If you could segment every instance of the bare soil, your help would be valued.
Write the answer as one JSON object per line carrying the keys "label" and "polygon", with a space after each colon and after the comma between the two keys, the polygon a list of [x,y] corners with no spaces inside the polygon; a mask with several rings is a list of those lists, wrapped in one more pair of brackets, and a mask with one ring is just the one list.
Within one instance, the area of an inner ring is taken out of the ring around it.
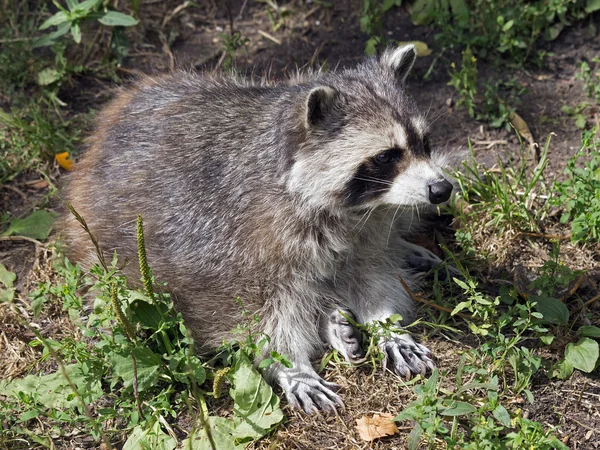
{"label": "bare soil", "polygon": [[[263,4],[253,1],[231,1],[233,27],[249,40],[247,51],[240,51],[236,60],[236,68],[244,73],[278,79],[285,78],[299,68],[326,65],[329,69],[354,64],[362,58],[366,37],[359,29],[360,0],[339,0],[330,9],[313,2],[281,2],[290,12],[281,28],[274,32]],[[360,440],[354,422],[365,414],[388,412],[395,415],[413,399],[412,389],[396,376],[379,369],[345,367],[339,364],[326,367],[325,377],[343,386],[346,409],[330,416],[307,416],[285,408],[289,419],[275,434],[253,445],[257,449],[403,449],[410,428],[401,428],[400,435],[368,443]],[[223,64],[223,33],[229,33],[228,1],[199,1],[195,7],[172,1],[160,2],[148,0],[141,5],[141,25],[136,27],[129,56],[120,70],[124,83],[135,82],[135,74],[156,73],[179,68],[190,70],[212,70]],[[579,148],[581,132],[575,128],[573,119],[559,112],[562,104],[575,105],[584,99],[581,82],[574,79],[578,62],[600,55],[600,38],[587,36],[586,23],[567,28],[555,42],[541,44],[552,53],[542,68],[504,69],[527,89],[517,105],[517,113],[527,122],[535,140],[541,144],[553,133],[547,177],[550,181],[561,174],[565,163]],[[387,36],[398,41],[425,41],[435,51],[431,56],[419,58],[407,85],[423,111],[427,111],[432,123],[433,143],[448,148],[465,148],[472,142],[478,161],[488,166],[518,160],[523,156],[519,140],[513,131],[492,128],[470,118],[464,109],[456,108],[457,93],[448,83],[448,69],[451,61],[460,62],[460,52],[448,53],[438,59],[428,79],[423,79],[436,55],[435,32],[428,27],[414,26],[405,7],[393,9],[386,17],[384,29]],[[557,428],[556,434],[572,449],[595,449],[600,447],[600,381],[596,372],[590,375],[577,373],[566,381],[552,381],[540,376],[532,388],[536,402],[518,404],[529,418]],[[18,295],[23,305],[37,282],[53,277],[47,244],[18,240],[0,240],[0,261],[18,276]],[[32,338],[0,304],[0,360],[10,362],[0,366],[0,378],[21,376],[31,370],[40,353],[27,345]],[[34,183],[44,179],[38,174],[31,172],[0,188],[0,208],[19,215],[41,205],[50,188]],[[507,241],[512,256],[491,268],[491,273],[510,279],[516,267],[537,268],[546,257],[551,246],[547,238],[531,238]],[[83,76],[62,97],[74,112],[100,108],[118,87],[114,82]],[[433,351],[440,368],[454,373],[461,351],[479,342],[438,333],[424,339]],[[591,270],[583,289],[596,294],[600,284],[598,247],[564,244],[563,253],[573,268]],[[59,310],[55,309],[38,319],[31,318],[47,337],[73,331]],[[481,60],[478,66],[483,78],[498,79],[498,66]],[[77,444],[89,449],[96,444],[84,439]],[[597,304],[591,306],[595,312],[593,324],[599,325]],[[51,180],[60,185],[60,174],[55,169]],[[66,442],[64,448],[73,448],[74,443]]]}

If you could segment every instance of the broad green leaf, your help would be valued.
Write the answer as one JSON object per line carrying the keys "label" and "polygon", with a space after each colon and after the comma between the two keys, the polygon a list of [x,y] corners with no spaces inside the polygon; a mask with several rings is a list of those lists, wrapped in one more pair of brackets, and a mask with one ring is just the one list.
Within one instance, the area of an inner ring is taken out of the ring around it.
{"label": "broad green leaf", "polygon": [[413,419],[418,416],[419,412],[415,406],[410,406],[409,404],[409,406],[399,413],[393,420],[398,422],[406,420]]}
{"label": "broad green leaf", "polygon": [[74,9],[74,11],[79,12],[86,12],[90,10],[100,3],[101,3],[102,0],[85,0],[77,5]]}
{"label": "broad green leaf", "polygon": [[594,326],[582,326],[578,329],[577,333],[578,335],[587,337],[600,338],[600,327]]}
{"label": "broad green leaf", "polygon": [[552,324],[563,325],[567,325],[569,320],[569,311],[565,304],[558,299],[547,296],[530,295],[530,299],[536,303],[535,308],[544,316],[544,320]]}
{"label": "broad green leaf", "polygon": [[77,0],[66,0],[67,6],[69,10],[69,11],[73,11],[77,5],[78,4]]}
{"label": "broad green leaf", "polygon": [[[63,409],[75,406],[81,406],[79,400],[75,397],[72,389],[60,371],[47,375],[40,376],[36,375],[30,375],[24,378],[10,381],[0,381],[0,391],[4,395],[15,395],[20,392],[24,392],[29,396],[35,396],[38,403],[47,408],[52,408]],[[99,374],[91,372],[84,374],[80,364],[65,365],[66,372],[69,378],[77,388],[79,393],[86,404],[91,404],[103,395]]]}
{"label": "broad green leaf", "polygon": [[584,372],[589,373],[594,369],[598,361],[599,355],[599,347],[598,342],[586,337],[582,337],[577,343],[571,343],[566,346],[565,353],[565,360],[574,367]]}
{"label": "broad green leaf", "polygon": [[[210,416],[208,419],[212,437],[214,441],[216,449],[221,450],[243,450],[249,443],[239,443],[239,440],[234,437],[235,425],[233,420],[214,416]],[[197,430],[193,436],[183,441],[182,448],[192,450],[212,450],[212,449],[205,430]]]}
{"label": "broad green leaf", "polygon": [[434,18],[436,14],[436,2],[429,0],[416,0],[412,7],[411,16],[412,22],[416,25],[426,25],[431,22]]}
{"label": "broad green leaf", "polygon": [[32,42],[32,48],[36,48],[53,45],[56,40],[60,37],[66,34],[70,29],[70,22],[64,22],[58,26],[57,30],[49,34],[40,37],[36,39]]}
{"label": "broad green leaf", "polygon": [[454,18],[455,23],[459,25],[459,27],[463,27],[468,21],[469,17],[469,8],[464,0],[450,0],[450,4]]}
{"label": "broad green leaf", "polygon": [[132,291],[127,300],[130,305],[129,307],[132,314],[132,319],[143,326],[154,330],[158,329],[166,316],[167,308],[164,304],[155,303],[152,299],[137,291]]}
{"label": "broad green leaf", "polygon": [[51,232],[53,220],[58,214],[44,210],[37,210],[27,217],[23,219],[14,219],[9,222],[9,228],[2,234],[5,236],[18,235],[41,240],[45,240]]}
{"label": "broad green leaf", "polygon": [[409,450],[414,450],[418,449],[421,437],[423,433],[423,429],[419,423],[416,423],[407,440],[407,446]]}
{"label": "broad green leaf", "polygon": [[572,374],[574,369],[572,365],[564,359],[552,367],[552,376],[562,380],[568,379]]}
{"label": "broad green leaf", "polygon": [[122,450],[136,450],[141,449],[164,450],[174,450],[177,446],[176,440],[163,431],[158,420],[157,419],[152,427],[145,430],[140,426],[136,426],[132,431],[122,448]]}
{"label": "broad green leaf", "polygon": [[81,36],[81,31],[80,27],[78,23],[74,24],[73,24],[71,28],[71,33],[75,42],[78,44],[81,42],[82,34]]}
{"label": "broad green leaf", "polygon": [[267,434],[273,426],[281,422],[284,416],[279,406],[280,400],[273,392],[271,387],[254,367],[247,357],[238,351],[237,355],[238,361],[232,375],[234,387],[229,392],[234,401],[234,418],[239,421],[235,429],[234,435],[241,440],[248,438],[258,439]]}
{"label": "broad green leaf", "polygon": [[4,265],[0,263],[0,281],[4,286],[8,288],[12,288],[14,286],[14,282],[16,279],[16,274],[7,270]]}
{"label": "broad green leaf", "polygon": [[585,8],[585,12],[590,13],[600,10],[600,0],[587,0]]}
{"label": "broad green leaf", "polygon": [[66,13],[62,11],[59,11],[48,19],[42,23],[42,24],[39,28],[39,30],[44,30],[52,26],[57,26],[64,23],[68,21],[68,17]]}
{"label": "broad green leaf", "polygon": [[[137,347],[132,350],[136,358],[138,390],[142,392],[151,388],[157,383],[161,365],[161,358],[150,349],[145,347]],[[113,352],[109,357],[116,375],[123,380],[124,386],[128,388],[132,386],[134,378],[133,360],[131,355],[132,351],[122,350],[119,352]]]}
{"label": "broad green leaf", "polygon": [[62,73],[53,68],[46,68],[38,73],[37,78],[38,85],[43,86],[47,86],[61,79]]}
{"label": "broad green leaf", "polygon": [[511,419],[509,414],[505,407],[501,405],[498,405],[492,412],[492,413],[499,423],[505,427],[510,428],[511,426]]}
{"label": "broad green leaf", "polygon": [[104,25],[109,26],[134,26],[138,24],[138,20],[132,17],[122,13],[115,11],[108,11],[101,16],[98,21]]}
{"label": "broad green leaf", "polygon": [[478,410],[474,406],[468,403],[460,401],[455,401],[448,407],[440,412],[441,415],[448,416],[459,416],[472,413]]}
{"label": "broad green leaf", "polygon": [[9,303],[13,301],[15,294],[15,290],[14,288],[11,288],[7,289],[0,289],[0,303]]}
{"label": "broad green leaf", "polygon": [[587,123],[587,119],[585,115],[581,114],[577,114],[575,117],[575,124],[577,128],[582,130],[585,129]]}

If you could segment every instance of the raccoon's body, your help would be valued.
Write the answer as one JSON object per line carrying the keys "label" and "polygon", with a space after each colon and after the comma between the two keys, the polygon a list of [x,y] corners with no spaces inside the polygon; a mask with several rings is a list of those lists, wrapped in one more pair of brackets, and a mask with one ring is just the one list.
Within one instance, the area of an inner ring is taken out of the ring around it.
{"label": "raccoon's body", "polygon": [[[100,116],[98,128],[84,157],[66,188],[66,199],[84,217],[104,249],[136,260],[135,219],[139,213],[144,219],[148,260],[157,279],[168,283],[176,305],[195,334],[197,350],[213,351],[243,319],[236,298],[242,299],[245,308],[260,315],[260,328],[271,337],[270,348],[289,356],[295,367],[271,366],[268,374],[283,388],[290,403],[308,410],[334,408],[342,403],[330,384],[318,377],[309,361],[330,344],[352,362],[363,357],[358,333],[338,311],[346,312],[363,324],[398,313],[410,321],[414,308],[397,275],[411,284],[412,277],[406,261],[434,264],[440,261],[429,252],[403,240],[402,224],[413,219],[414,208],[447,200],[452,187],[431,159],[425,123],[402,88],[415,57],[414,47],[406,46],[383,54],[354,68],[328,74],[317,74],[294,83],[270,86],[232,78],[202,76],[183,72],[144,81],[122,93]],[[404,334],[380,341],[397,373],[423,372],[433,367],[428,350]],[[73,218],[66,217],[65,238],[75,260],[94,262],[92,244]],[[138,279],[134,263],[124,269]]]}

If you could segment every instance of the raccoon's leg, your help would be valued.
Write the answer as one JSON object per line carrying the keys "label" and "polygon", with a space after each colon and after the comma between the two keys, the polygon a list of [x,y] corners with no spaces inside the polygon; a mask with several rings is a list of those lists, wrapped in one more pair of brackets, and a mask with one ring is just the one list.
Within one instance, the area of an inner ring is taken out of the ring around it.
{"label": "raccoon's leg", "polygon": [[312,367],[310,359],[318,354],[325,346],[319,332],[319,319],[322,299],[314,286],[305,286],[296,292],[279,292],[270,300],[264,312],[260,313],[263,320],[263,330],[270,338],[269,350],[274,350],[287,356],[294,366],[288,368],[278,363],[273,364],[265,370],[265,376],[282,388],[289,404],[308,413],[312,413],[319,410],[332,411],[343,407],[342,398],[335,392],[341,388],[337,385],[323,380]]}
{"label": "raccoon's leg", "polygon": [[364,361],[366,356],[362,346],[361,332],[349,322],[345,315],[353,320],[356,320],[354,316],[350,311],[341,309],[336,309],[324,319],[327,322],[323,326],[327,341],[332,347],[340,352],[347,362],[357,364]]}
{"label": "raccoon's leg", "polygon": [[[414,305],[398,279],[398,273],[407,282],[412,283],[409,273],[399,268],[395,270],[389,261],[378,265],[373,265],[367,270],[363,266],[361,276],[354,276],[350,291],[354,293],[354,310],[359,321],[367,324],[376,321],[384,321],[395,314],[400,314],[403,318],[403,323],[410,323],[414,315]],[[391,366],[397,374],[407,378],[412,374],[423,374],[434,368],[431,351],[423,345],[418,343],[407,333],[391,333],[391,335],[381,336],[379,342],[380,347],[384,354],[384,367]]]}

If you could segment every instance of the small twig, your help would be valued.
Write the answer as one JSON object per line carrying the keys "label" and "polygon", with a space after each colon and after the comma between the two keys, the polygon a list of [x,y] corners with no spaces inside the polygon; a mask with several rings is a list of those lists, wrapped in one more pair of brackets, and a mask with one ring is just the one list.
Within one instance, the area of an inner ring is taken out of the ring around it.
{"label": "small twig", "polygon": [[560,298],[560,301],[564,303],[565,301],[575,294],[575,293],[579,288],[584,278],[583,274],[577,278],[577,279],[573,286],[564,296]]}
{"label": "small twig", "polygon": [[585,307],[587,307],[589,306],[596,301],[600,299],[600,294],[598,294],[593,297],[585,302]]}
{"label": "small twig", "polygon": [[258,30],[258,33],[264,37],[270,40],[279,45],[281,45],[281,41],[268,33],[262,30]]}
{"label": "small twig", "polygon": [[8,185],[2,185],[1,187],[12,191],[16,193],[20,196],[25,200],[27,200],[27,195],[24,193],[19,189],[14,186]]}
{"label": "small twig", "polygon": [[[406,291],[413,301],[422,303],[437,309],[450,313],[452,313],[453,309],[437,304],[426,299],[413,293],[405,282],[399,274],[398,276],[400,281]],[[453,315],[474,321],[474,317],[466,314],[461,313],[457,313]]]}
{"label": "small twig", "polygon": [[492,141],[487,140],[484,140],[480,141],[473,141],[473,146],[478,146],[482,145],[485,146],[481,149],[491,149],[493,146],[498,145],[505,145],[509,144],[507,140],[490,140]]}
{"label": "small twig", "polygon": [[27,241],[33,243],[37,246],[39,246],[45,248],[47,247],[47,244],[45,244],[33,238],[28,237],[24,236],[0,236],[0,241]]}
{"label": "small twig", "polygon": [[237,21],[239,21],[242,17],[243,12],[247,5],[248,1],[249,0],[244,0],[244,2],[241,7],[239,12],[235,19]]}

